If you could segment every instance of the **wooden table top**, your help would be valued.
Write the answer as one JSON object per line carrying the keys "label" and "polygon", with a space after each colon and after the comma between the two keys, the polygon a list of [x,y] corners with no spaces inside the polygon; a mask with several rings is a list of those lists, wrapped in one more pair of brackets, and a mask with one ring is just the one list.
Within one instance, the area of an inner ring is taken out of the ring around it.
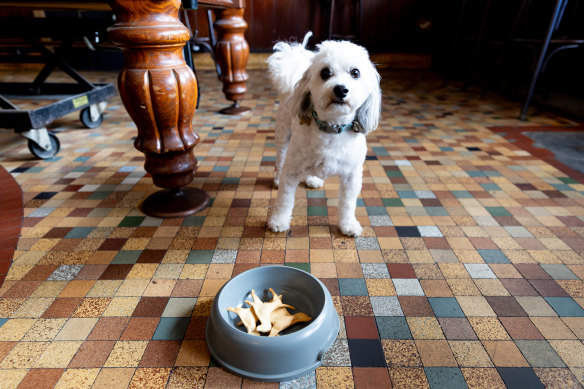
{"label": "wooden table top", "polygon": [[[26,9],[59,10],[110,10],[109,1],[103,1],[82,0],[74,1],[34,1],[22,0],[20,1],[0,1],[0,8]],[[198,4],[201,6],[216,8],[245,8],[245,0],[198,0]]]}

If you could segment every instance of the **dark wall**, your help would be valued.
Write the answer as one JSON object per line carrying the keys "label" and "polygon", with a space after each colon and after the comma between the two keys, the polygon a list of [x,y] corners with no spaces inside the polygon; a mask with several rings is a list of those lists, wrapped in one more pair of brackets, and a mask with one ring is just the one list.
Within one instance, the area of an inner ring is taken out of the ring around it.
{"label": "dark wall", "polygon": [[[428,0],[362,0],[363,19],[360,43],[373,52],[430,52],[432,48],[432,22],[436,12],[436,1]],[[246,35],[251,50],[255,52],[270,51],[277,40],[301,39],[309,29],[315,34],[312,42],[318,42],[327,38],[329,26],[330,1],[322,0],[247,0],[247,7],[245,17],[249,25]],[[353,0],[336,0],[333,28],[333,33],[347,35],[357,33]],[[203,36],[208,34],[205,12],[201,9],[192,17],[193,25]]]}
{"label": "dark wall", "polygon": [[[513,87],[519,86],[519,90],[528,83],[541,48],[541,43],[549,26],[556,0],[492,0],[489,12],[485,13],[487,0],[446,1],[452,12],[441,12],[434,23],[436,33],[440,36],[445,37],[445,41],[436,41],[433,52],[433,62],[434,68],[461,79],[467,76],[472,58],[476,54],[474,70],[470,76],[473,84],[492,89],[493,85],[497,82]],[[542,79],[541,86],[583,96],[584,84],[584,47],[560,51],[551,58]],[[561,23],[553,35],[553,40],[550,51],[566,40],[577,39],[584,40],[584,1],[570,0],[567,4]],[[477,39],[483,19],[484,27],[482,40],[477,47]],[[509,38],[522,38],[525,42],[520,42]],[[528,4],[527,8],[521,9],[522,4]],[[465,2],[464,10],[460,5]],[[460,17],[460,23],[454,21]]]}

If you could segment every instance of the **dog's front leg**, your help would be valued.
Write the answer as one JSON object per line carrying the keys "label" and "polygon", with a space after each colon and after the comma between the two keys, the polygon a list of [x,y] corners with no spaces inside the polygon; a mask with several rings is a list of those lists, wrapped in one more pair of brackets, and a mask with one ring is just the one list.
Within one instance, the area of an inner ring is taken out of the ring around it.
{"label": "dog's front leg", "polygon": [[355,237],[361,235],[363,230],[355,215],[357,199],[362,187],[362,176],[363,168],[361,167],[349,175],[340,177],[339,200],[338,204],[339,226],[341,232],[346,235]]}
{"label": "dog's front leg", "polygon": [[[289,175],[284,171],[281,176],[278,191],[276,203],[272,214],[267,224],[269,229],[274,232],[280,232],[288,230],[290,225],[290,222],[295,201],[295,195],[296,189],[300,182],[300,175]],[[286,164],[283,168],[286,169]]]}
{"label": "dog's front leg", "polygon": [[276,141],[277,152],[275,169],[274,180],[274,185],[279,188],[279,182],[281,173],[284,163],[289,143],[289,139],[285,141],[281,142]]}

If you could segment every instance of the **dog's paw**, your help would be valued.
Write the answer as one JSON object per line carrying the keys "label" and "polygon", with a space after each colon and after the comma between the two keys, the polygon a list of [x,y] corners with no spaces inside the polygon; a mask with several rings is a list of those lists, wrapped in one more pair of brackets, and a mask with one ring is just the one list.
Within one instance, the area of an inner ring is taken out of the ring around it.
{"label": "dog's paw", "polygon": [[345,235],[355,237],[357,237],[361,235],[363,231],[363,229],[360,224],[357,220],[355,220],[348,222],[344,223],[340,223],[339,226],[340,231]]}
{"label": "dog's paw", "polygon": [[275,217],[271,217],[268,222],[267,225],[268,229],[272,231],[273,232],[280,232],[287,231],[289,228],[289,221],[287,220],[283,220],[279,218]]}
{"label": "dog's paw", "polygon": [[305,183],[308,188],[315,189],[321,188],[323,186],[324,182],[322,179],[316,176],[307,176]]}

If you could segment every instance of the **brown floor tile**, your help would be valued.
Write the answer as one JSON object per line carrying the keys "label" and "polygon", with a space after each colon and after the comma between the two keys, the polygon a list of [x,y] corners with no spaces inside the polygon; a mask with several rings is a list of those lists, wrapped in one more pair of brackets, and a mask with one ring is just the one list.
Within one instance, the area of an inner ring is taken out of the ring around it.
{"label": "brown floor tile", "polygon": [[26,298],[32,294],[40,285],[42,281],[18,281],[6,292],[4,294],[1,298]]}
{"label": "brown floor tile", "polygon": [[204,316],[193,316],[190,320],[186,331],[183,339],[194,340],[198,340],[205,339],[205,330],[208,318]]}
{"label": "brown floor tile", "polygon": [[405,316],[414,316],[425,317],[434,316],[434,313],[429,303],[427,298],[423,296],[399,296],[398,298],[402,309]]}
{"label": "brown floor tile", "polygon": [[517,269],[514,265],[510,264],[490,264],[489,266],[491,269],[499,279],[522,279],[523,277],[521,273]]}
{"label": "brown floor tile", "polygon": [[467,386],[471,389],[506,389],[506,386],[495,368],[461,368],[461,371],[466,381]]}
{"label": "brown floor tile", "polygon": [[373,310],[369,298],[366,296],[341,296],[341,298],[343,313],[346,316],[373,316]]}
{"label": "brown floor tile", "polygon": [[345,326],[347,334],[347,339],[378,339],[379,337],[376,324],[374,317],[358,317],[344,316]]}
{"label": "brown floor tile", "polygon": [[523,275],[523,277],[529,280],[538,279],[552,279],[538,264],[526,264],[520,263],[515,265],[516,269]]}
{"label": "brown floor tile", "polygon": [[127,239],[114,238],[110,238],[105,240],[105,241],[99,248],[100,251],[117,251],[121,249],[124,245],[126,243]]}
{"label": "brown floor tile", "polygon": [[53,273],[57,269],[58,265],[35,265],[26,275],[22,277],[21,281],[43,281]]}
{"label": "brown floor tile", "polygon": [[509,292],[512,296],[535,296],[539,295],[538,293],[531,285],[527,280],[523,279],[500,279],[501,282]]}
{"label": "brown floor tile", "polygon": [[444,278],[439,268],[436,264],[425,263],[413,264],[416,275],[419,280],[440,280],[444,279]]}
{"label": "brown floor tile", "polygon": [[23,379],[18,386],[19,389],[33,388],[38,389],[48,388],[47,389],[53,388],[63,373],[65,369],[31,369]]}
{"label": "brown floor tile", "polygon": [[424,367],[438,367],[457,366],[457,363],[448,344],[448,342],[444,340],[416,340],[415,343],[423,363]]}
{"label": "brown floor tile", "polygon": [[7,354],[11,351],[14,346],[18,344],[17,342],[9,342],[1,341],[0,344],[0,362],[4,359]]}
{"label": "brown floor tile", "polygon": [[242,378],[234,375],[230,373],[225,370],[218,367],[210,367],[208,370],[205,388],[214,389],[232,388],[241,386]]}
{"label": "brown floor tile", "polygon": [[136,263],[161,263],[162,260],[166,252],[166,250],[161,250],[145,249],[147,250],[143,250],[138,259]]}
{"label": "brown floor tile", "polygon": [[284,262],[285,256],[285,252],[282,250],[264,250],[261,255],[261,259],[260,260],[262,264],[266,263],[275,264],[283,264]]}
{"label": "brown floor tile", "polygon": [[391,389],[392,387],[387,368],[361,367],[353,367],[352,371],[355,387],[355,389],[382,388],[386,388]]}
{"label": "brown floor tile", "polygon": [[256,263],[236,263],[230,276],[231,278],[236,276],[248,270],[250,270],[256,267],[259,267],[259,263],[255,264]]}
{"label": "brown floor tile", "polygon": [[520,305],[514,297],[510,296],[489,296],[485,298],[498,316],[527,316],[527,314]]}
{"label": "brown floor tile", "polygon": [[422,368],[391,368],[389,371],[392,383],[392,388],[397,389],[403,389],[414,388],[412,387],[423,389],[430,388],[425,372]]}
{"label": "brown floor tile", "polygon": [[89,264],[84,266],[76,276],[74,280],[95,280],[99,279],[107,267],[107,265],[93,265]]}
{"label": "brown floor tile", "polygon": [[563,322],[561,318],[557,317],[530,317],[530,319],[545,339],[575,339],[576,337],[569,327]]}
{"label": "brown floor tile", "polygon": [[170,368],[137,368],[128,387],[130,389],[136,389],[149,387],[156,388],[160,388],[165,386],[168,380],[171,370]]}
{"label": "brown floor tile", "polygon": [[187,389],[193,387],[197,388],[204,387],[207,373],[207,367],[175,367],[171,372],[168,384],[168,388],[174,388]]}
{"label": "brown floor tile", "polygon": [[452,297],[453,295],[449,287],[447,282],[444,280],[420,280],[420,283],[425,293],[426,297]]}
{"label": "brown floor tile", "polygon": [[449,344],[452,351],[460,367],[493,367],[493,365],[481,342],[477,341],[450,341]]}
{"label": "brown floor tile", "polygon": [[451,340],[469,340],[478,339],[474,331],[467,318],[438,318],[438,320],[446,337],[446,339]]}
{"label": "brown floor tile", "polygon": [[528,317],[500,317],[499,319],[513,340],[514,339],[543,339],[543,337],[534,324],[531,321]]}
{"label": "brown floor tile", "polygon": [[114,341],[86,341],[81,346],[69,364],[67,368],[101,368],[107,359],[115,343]]}
{"label": "brown floor tile", "polygon": [[540,294],[544,297],[569,297],[568,293],[554,280],[542,280],[536,279],[538,280],[531,280],[529,281],[531,284],[537,291]]}
{"label": "brown floor tile", "polygon": [[490,357],[496,367],[528,367],[529,365],[513,341],[482,341],[483,345]]}
{"label": "brown floor tile", "polygon": [[477,335],[480,340],[506,340],[511,339],[505,329],[500,322],[496,317],[469,317],[468,319],[474,331]]}
{"label": "brown floor tile", "polygon": [[423,364],[415,344],[413,340],[385,340],[381,340],[387,366],[392,368],[399,367],[421,367]]}
{"label": "brown floor tile", "polygon": [[152,337],[160,320],[160,317],[131,317],[123,333],[121,333],[120,340],[150,340]]}
{"label": "brown floor tile", "polygon": [[70,280],[65,287],[57,297],[61,298],[68,297],[84,297],[87,293],[93,286],[95,282],[94,280]]}
{"label": "brown floor tile", "polygon": [[132,264],[110,264],[104,271],[99,278],[101,280],[121,280],[125,278],[128,273],[132,270]]}
{"label": "brown floor tile", "polygon": [[169,300],[169,297],[142,297],[139,302],[132,314],[133,317],[160,317],[162,314]]}
{"label": "brown floor tile", "polygon": [[130,318],[124,317],[104,317],[100,318],[89,335],[87,340],[118,340]]}
{"label": "brown floor tile", "polygon": [[331,296],[339,296],[340,292],[338,284],[338,280],[335,278],[328,278],[326,279],[320,279],[331,294]]}
{"label": "brown floor tile", "polygon": [[174,366],[176,358],[178,354],[181,343],[180,341],[171,341],[153,340],[149,342],[140,362],[139,367],[170,367]]}
{"label": "brown floor tile", "polygon": [[178,279],[176,285],[172,292],[171,297],[197,297],[200,291],[203,284],[203,280],[198,280]]}
{"label": "brown floor tile", "polygon": [[408,264],[393,264],[389,263],[387,265],[391,278],[416,278],[416,274],[412,265]]}
{"label": "brown floor tile", "polygon": [[359,263],[336,263],[337,270],[337,274],[338,278],[363,278],[362,268]]}
{"label": "brown floor tile", "polygon": [[127,388],[135,371],[135,368],[103,368],[96,379],[92,388],[101,389],[110,389]]}
{"label": "brown floor tile", "polygon": [[55,299],[53,303],[46,309],[42,316],[44,318],[70,317],[77,308],[82,301],[82,298],[78,297],[76,298],[59,298]]}
{"label": "brown floor tile", "polygon": [[584,317],[563,317],[562,320],[579,339],[584,339]]}
{"label": "brown floor tile", "polygon": [[210,354],[208,349],[204,340],[186,340],[182,342],[175,364],[177,366],[208,366],[210,361]]}
{"label": "brown floor tile", "polygon": [[534,368],[534,371],[546,388],[553,389],[578,389],[582,388],[582,386],[574,375],[569,369],[565,368]]}

